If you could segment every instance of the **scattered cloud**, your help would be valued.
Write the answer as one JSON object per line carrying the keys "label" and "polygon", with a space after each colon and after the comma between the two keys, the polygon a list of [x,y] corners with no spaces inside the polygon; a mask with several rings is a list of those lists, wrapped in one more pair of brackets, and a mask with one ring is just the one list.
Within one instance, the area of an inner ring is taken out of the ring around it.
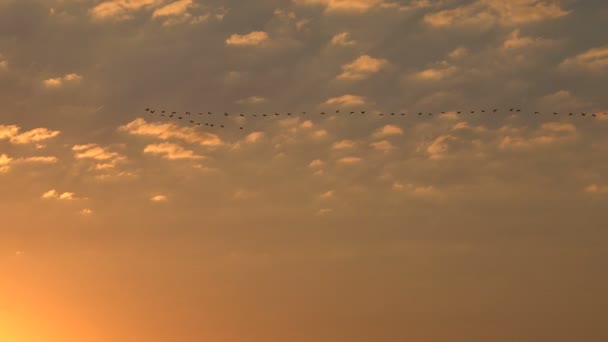
{"label": "scattered cloud", "polygon": [[373,133],[373,137],[377,138],[381,138],[390,136],[403,135],[403,129],[398,126],[389,124],[384,126]]}
{"label": "scattered cloud", "polygon": [[166,202],[168,201],[168,197],[167,196],[162,194],[157,194],[159,195],[155,195],[150,198],[150,201],[155,203]]}
{"label": "scattered cloud", "polygon": [[20,133],[21,128],[15,125],[0,125],[0,140],[8,139],[13,144],[28,144],[37,143],[51,139],[57,136],[62,132],[56,131],[50,130],[46,128],[37,128],[27,131]]}
{"label": "scattered cloud", "polygon": [[592,184],[584,188],[584,190],[586,193],[597,194],[607,194],[608,192],[608,185],[604,185]]}
{"label": "scattered cloud", "polygon": [[71,73],[60,77],[52,78],[47,79],[43,81],[43,85],[47,88],[59,88],[67,84],[75,83],[79,83],[81,81],[83,77],[80,75],[75,73]]}
{"label": "scattered cloud", "polygon": [[9,171],[11,166],[12,158],[5,154],[0,154],[0,173],[5,173]]}
{"label": "scattered cloud", "polygon": [[577,69],[584,70],[592,72],[604,71],[608,70],[608,46],[603,46],[599,47],[593,48],[582,53],[570,58],[568,58],[562,62],[560,66],[565,69]]}
{"label": "scattered cloud", "polygon": [[257,96],[250,96],[250,97],[236,101],[240,104],[254,105],[263,103],[267,102],[267,99],[263,97]]}
{"label": "scattered cloud", "polygon": [[336,77],[340,80],[360,80],[368,78],[371,75],[380,71],[388,66],[388,61],[385,59],[380,59],[374,58],[368,55],[362,55],[350,63],[346,64],[342,66],[342,73]]}
{"label": "scattered cloud", "polygon": [[344,157],[337,160],[338,163],[343,164],[354,164],[358,163],[362,161],[362,158],[358,157],[354,157],[350,156],[352,157]]}
{"label": "scattered cloud", "polygon": [[365,104],[366,103],[366,99],[364,97],[356,95],[348,94],[345,95],[328,99],[323,103],[326,105],[335,105],[348,106],[346,107],[353,106],[361,106]]}
{"label": "scattered cloud", "polygon": [[252,132],[245,137],[244,141],[248,143],[255,143],[261,141],[264,137],[265,136],[264,132]]}
{"label": "scattered cloud", "polygon": [[93,214],[93,210],[86,208],[84,209],[83,209],[79,212],[83,215],[88,216]]}
{"label": "scattered cloud", "polygon": [[268,33],[261,31],[254,31],[247,34],[241,35],[237,34],[233,34],[225,41],[226,45],[237,46],[257,46],[262,44],[268,41],[269,37]]}
{"label": "scattered cloud", "polygon": [[316,159],[312,161],[311,161],[308,166],[311,168],[319,168],[323,166],[324,166],[325,163],[321,160],[320,159]]}
{"label": "scattered cloud", "polygon": [[342,149],[347,149],[352,148],[355,146],[355,142],[351,140],[341,140],[343,141],[335,142],[332,147],[332,148],[337,150]]}
{"label": "scattered cloud", "polygon": [[41,197],[43,199],[67,200],[75,200],[75,194],[71,192],[66,192],[60,193],[55,190],[56,189],[52,189],[42,194]]}
{"label": "scattered cloud", "polygon": [[295,0],[295,4],[308,5],[320,5],[324,7],[327,14],[340,13],[350,13],[352,14],[363,13],[379,7],[387,3],[383,0]]}
{"label": "scattered cloud", "polygon": [[548,47],[554,45],[555,41],[549,39],[529,37],[519,35],[521,30],[517,29],[512,31],[502,45],[503,50],[517,50],[530,47]]}
{"label": "scattered cloud", "polygon": [[186,149],[178,144],[170,143],[160,143],[158,144],[150,144],[145,147],[143,152],[149,154],[160,155],[164,158],[170,160],[197,160],[205,158],[199,154],[198,156],[195,152]]}
{"label": "scattered cloud", "polygon": [[332,37],[331,42],[332,45],[343,46],[351,46],[356,44],[356,41],[350,39],[350,33],[348,32],[343,32],[337,34]]}
{"label": "scattered cloud", "polygon": [[132,135],[149,136],[163,140],[176,139],[184,141],[188,143],[211,147],[223,145],[223,141],[216,135],[211,133],[201,132],[194,128],[190,127],[184,127],[176,125],[172,123],[147,123],[143,118],[138,118],[123,126],[119,127],[119,130]]}
{"label": "scattered cloud", "polygon": [[472,26],[483,27],[488,27],[496,24],[510,26],[560,18],[569,14],[570,12],[561,8],[558,3],[553,1],[535,0],[515,0],[511,1],[495,0],[480,0],[463,5],[458,7],[426,14],[424,18],[425,23],[434,27]]}
{"label": "scattered cloud", "polygon": [[321,194],[320,197],[322,199],[330,199],[334,197],[336,191],[330,190]]}
{"label": "scattered cloud", "polygon": [[391,151],[396,148],[392,143],[386,140],[383,140],[381,141],[370,143],[370,146],[375,149],[386,153]]}
{"label": "scattered cloud", "polygon": [[449,142],[457,140],[457,138],[453,136],[449,135],[441,135],[434,140],[427,148],[426,151],[428,154],[430,159],[435,160],[444,158],[449,149]]}
{"label": "scattered cloud", "polygon": [[138,11],[156,6],[162,3],[162,0],[107,0],[98,4],[89,11],[90,15],[96,19],[107,19],[124,20],[132,18],[133,13]]}

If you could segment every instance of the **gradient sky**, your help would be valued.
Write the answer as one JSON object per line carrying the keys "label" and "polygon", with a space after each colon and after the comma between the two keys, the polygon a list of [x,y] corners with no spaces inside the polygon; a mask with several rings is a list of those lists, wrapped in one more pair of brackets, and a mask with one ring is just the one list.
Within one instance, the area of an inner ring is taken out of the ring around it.
{"label": "gradient sky", "polygon": [[[427,0],[255,0],[0,0],[0,342],[202,342],[335,342],[606,341],[608,210],[608,124],[606,86],[608,79],[608,4],[602,0]],[[206,129],[157,115],[159,110],[234,113],[230,118],[214,116],[225,128]],[[366,114],[318,115],[341,108],[343,112],[366,110]],[[234,117],[237,115],[282,112],[281,117]],[[457,114],[453,112],[500,108],[498,113]],[[405,116],[378,116],[379,112],[409,113]],[[154,116],[143,111],[146,106],[158,110]],[[522,108],[516,115],[503,109]]]}

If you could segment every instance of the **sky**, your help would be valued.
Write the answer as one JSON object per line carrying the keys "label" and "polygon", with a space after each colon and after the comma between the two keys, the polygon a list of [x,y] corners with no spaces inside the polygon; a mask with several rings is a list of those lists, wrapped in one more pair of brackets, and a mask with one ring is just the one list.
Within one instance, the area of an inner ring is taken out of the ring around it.
{"label": "sky", "polygon": [[605,30],[608,4],[600,0],[413,0],[260,0],[256,1],[148,0],[0,0],[0,340],[10,342],[85,342],[118,341],[179,342],[325,342],[606,341],[607,275],[608,131],[608,35]]}

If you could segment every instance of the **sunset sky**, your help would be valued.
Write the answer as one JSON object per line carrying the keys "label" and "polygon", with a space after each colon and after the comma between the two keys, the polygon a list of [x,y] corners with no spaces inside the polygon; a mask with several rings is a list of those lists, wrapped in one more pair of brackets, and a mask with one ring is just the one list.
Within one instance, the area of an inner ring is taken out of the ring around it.
{"label": "sunset sky", "polygon": [[[603,0],[224,0],[0,0],[0,342],[541,342],[607,342],[608,272],[608,95],[608,3]],[[158,115],[163,110],[213,123],[214,128]]]}

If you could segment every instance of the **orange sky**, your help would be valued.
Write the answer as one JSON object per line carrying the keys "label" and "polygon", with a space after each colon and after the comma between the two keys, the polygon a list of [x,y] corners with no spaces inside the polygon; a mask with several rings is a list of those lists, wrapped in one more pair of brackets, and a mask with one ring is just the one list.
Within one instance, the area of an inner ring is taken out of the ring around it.
{"label": "orange sky", "polygon": [[334,342],[607,341],[608,333],[603,317],[608,306],[606,263],[608,188],[608,105],[604,91],[608,75],[608,36],[602,31],[608,6],[600,0],[435,1],[345,0],[248,1],[224,0],[0,0],[0,337],[0,342],[201,342]]}

